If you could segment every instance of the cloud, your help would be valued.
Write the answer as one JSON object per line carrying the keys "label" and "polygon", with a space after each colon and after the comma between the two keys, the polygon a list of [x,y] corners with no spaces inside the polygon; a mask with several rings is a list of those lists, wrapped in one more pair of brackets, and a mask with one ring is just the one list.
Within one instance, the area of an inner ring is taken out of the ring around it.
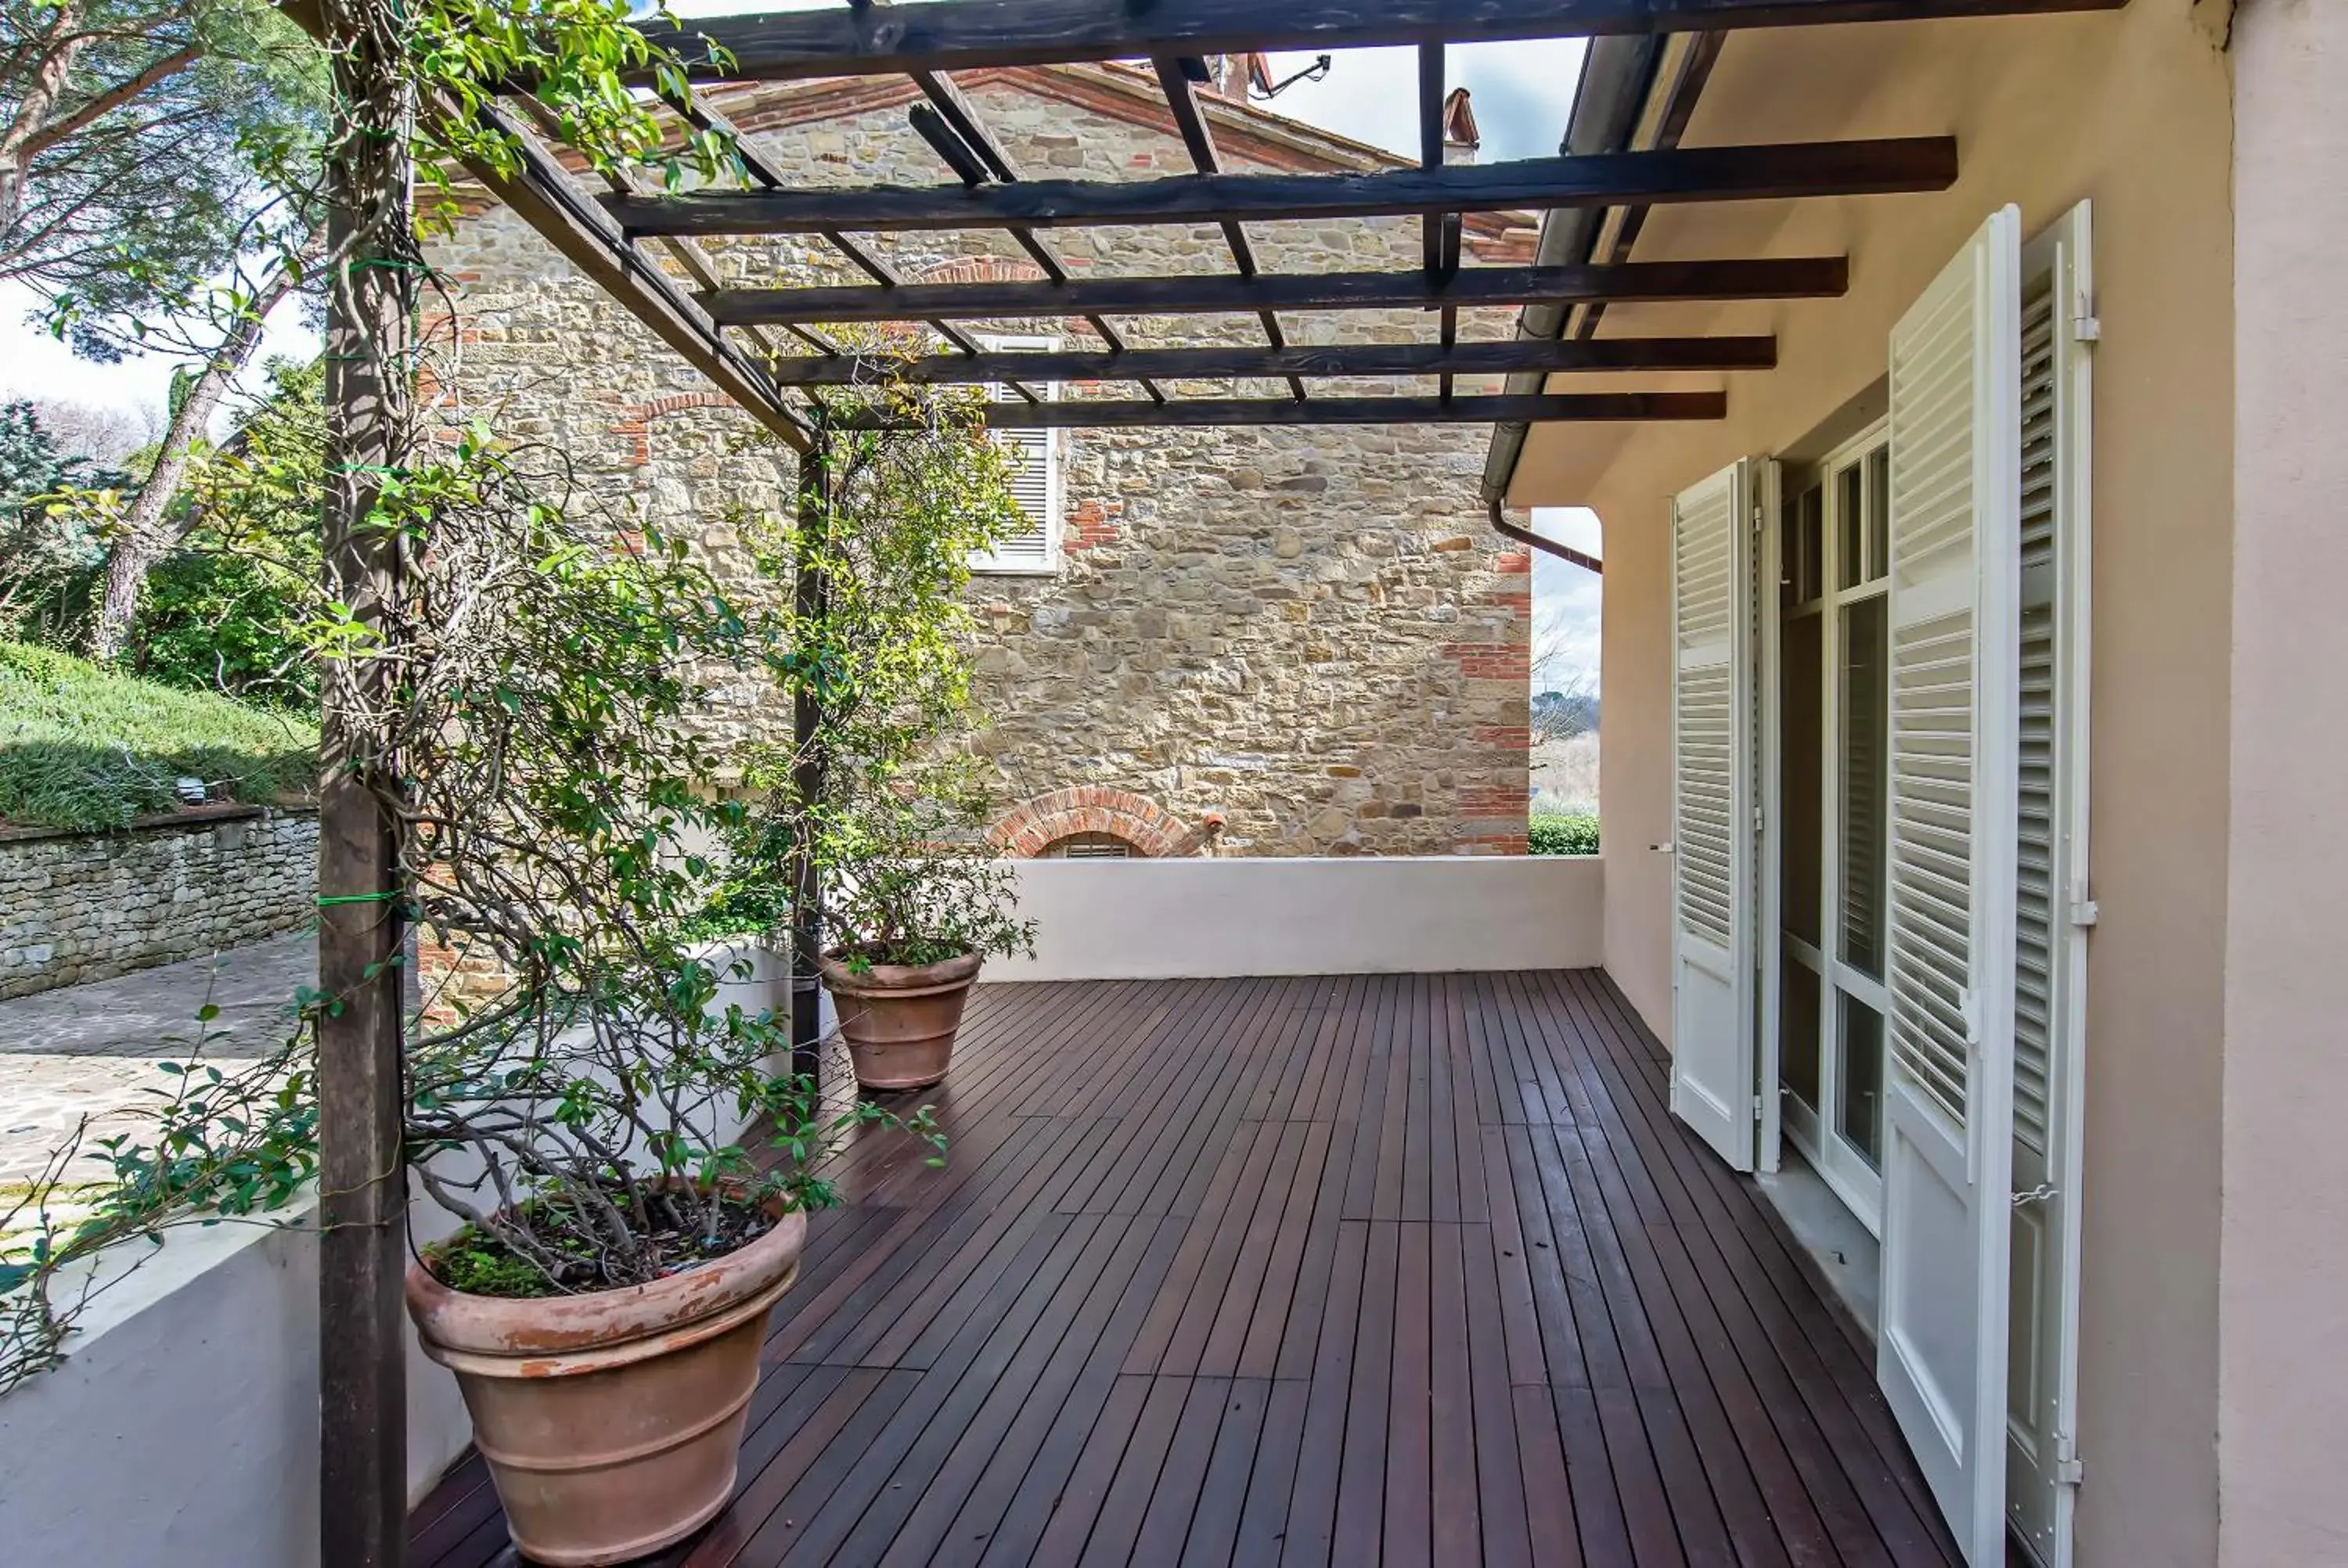
{"label": "cloud", "polygon": [[[1602,579],[1572,563],[1541,552],[1534,552],[1534,683],[1537,690],[1585,679],[1595,687],[1600,677]],[[1587,508],[1534,508],[1531,525],[1545,536],[1603,559],[1598,515]]]}

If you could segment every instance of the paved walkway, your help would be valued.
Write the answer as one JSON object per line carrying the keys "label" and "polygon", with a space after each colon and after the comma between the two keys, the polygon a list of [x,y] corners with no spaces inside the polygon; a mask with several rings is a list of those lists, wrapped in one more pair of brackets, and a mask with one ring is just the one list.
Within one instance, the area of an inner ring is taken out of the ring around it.
{"label": "paved walkway", "polygon": [[[156,1062],[185,1059],[202,1036],[204,1057],[222,1065],[263,1054],[283,1036],[297,989],[315,981],[314,938],[303,933],[101,981],[0,1001],[0,1209],[5,1209],[7,1186],[31,1179],[84,1114],[95,1117],[94,1134],[101,1136],[120,1123],[107,1114],[135,1103],[145,1090],[166,1082]],[[208,1001],[221,1010],[208,1026],[195,1015]]]}

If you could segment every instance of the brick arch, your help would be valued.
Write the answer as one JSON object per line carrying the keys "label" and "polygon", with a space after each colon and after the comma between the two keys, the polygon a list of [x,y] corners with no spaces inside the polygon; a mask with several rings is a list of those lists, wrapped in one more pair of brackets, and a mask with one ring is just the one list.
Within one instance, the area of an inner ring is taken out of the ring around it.
{"label": "brick arch", "polygon": [[1109,786],[1071,786],[1042,794],[1012,809],[989,830],[989,842],[1015,857],[1033,858],[1056,841],[1076,834],[1105,833],[1122,838],[1144,857],[1179,856],[1195,852],[1198,836],[1179,819],[1145,797]]}
{"label": "brick arch", "polygon": [[979,256],[952,258],[917,270],[910,281],[923,283],[962,283],[1044,281],[1046,274],[1038,264],[1027,259]]}

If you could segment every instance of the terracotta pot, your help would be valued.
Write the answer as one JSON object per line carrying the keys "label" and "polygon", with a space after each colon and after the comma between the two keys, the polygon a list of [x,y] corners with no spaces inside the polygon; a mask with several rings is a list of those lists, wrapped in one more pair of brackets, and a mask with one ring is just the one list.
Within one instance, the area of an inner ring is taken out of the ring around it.
{"label": "terracotta pot", "polygon": [[830,992],[859,1082],[869,1090],[899,1091],[930,1086],[945,1077],[968,993],[979,972],[982,958],[974,953],[921,967],[878,965],[860,973],[832,955],[819,964],[824,984]]}
{"label": "terracotta pot", "polygon": [[795,1278],[806,1232],[805,1214],[792,1212],[762,1236],[735,1253],[647,1285],[581,1296],[528,1299],[479,1296],[454,1291],[412,1263],[405,1294],[427,1355],[456,1373],[517,1548],[530,1560],[551,1565],[611,1565],[645,1555],[688,1536],[724,1508],[732,1491],[768,1311]]}

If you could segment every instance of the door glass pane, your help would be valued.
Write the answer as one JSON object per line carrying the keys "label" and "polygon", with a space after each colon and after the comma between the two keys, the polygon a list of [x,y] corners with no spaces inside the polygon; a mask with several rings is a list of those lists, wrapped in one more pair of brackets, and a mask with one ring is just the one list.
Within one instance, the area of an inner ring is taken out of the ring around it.
{"label": "door glass pane", "polygon": [[1822,721],[1823,692],[1821,634],[1824,620],[1815,613],[1786,621],[1781,641],[1781,808],[1787,823],[1781,837],[1781,923],[1787,931],[1816,947],[1820,944],[1821,905]]}
{"label": "door glass pane", "polygon": [[1886,838],[1885,731],[1887,721],[1886,599],[1879,595],[1841,608],[1843,661],[1839,682],[1842,811],[1840,915],[1840,954],[1844,961],[1879,980],[1883,971],[1882,938]]}
{"label": "door glass pane", "polygon": [[1822,590],[1823,538],[1822,489],[1815,485],[1805,489],[1796,499],[1790,538],[1793,559],[1793,603],[1805,603],[1820,598]]}
{"label": "door glass pane", "polygon": [[1862,518],[1862,474],[1858,465],[1836,473],[1833,480],[1836,491],[1838,570],[1838,586],[1848,589],[1868,579],[1863,553],[1865,534]]}
{"label": "door glass pane", "polygon": [[1841,996],[1840,1093],[1835,1125],[1842,1137],[1873,1166],[1879,1168],[1882,1121],[1883,1045],[1881,1019],[1873,1009],[1846,993]]}
{"label": "door glass pane", "polygon": [[1781,1073],[1784,1083],[1807,1104],[1815,1110],[1819,1102],[1820,1064],[1820,981],[1818,975],[1790,955],[1785,958],[1781,1011]]}
{"label": "door glass pane", "polygon": [[1886,576],[1888,570],[1889,487],[1889,447],[1879,447],[1869,455],[1866,461],[1867,487],[1866,532],[1868,540],[1866,555],[1868,581]]}

